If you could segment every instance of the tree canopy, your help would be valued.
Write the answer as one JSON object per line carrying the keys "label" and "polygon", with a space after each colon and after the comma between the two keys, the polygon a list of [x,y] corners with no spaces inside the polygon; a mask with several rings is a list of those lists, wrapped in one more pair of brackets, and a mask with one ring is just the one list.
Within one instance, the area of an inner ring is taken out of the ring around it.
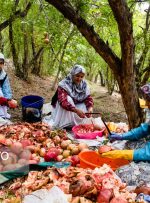
{"label": "tree canopy", "polygon": [[55,88],[56,82],[67,74],[71,66],[76,63],[81,64],[86,67],[88,79],[106,85],[110,94],[118,85],[128,118],[129,123],[131,128],[139,125],[142,121],[142,113],[139,104],[139,100],[138,89],[141,84],[145,84],[149,79],[150,73],[150,54],[149,47],[150,37],[149,32],[150,18],[150,3],[146,1],[106,0],[99,1],[95,0],[40,0],[18,0],[6,1],[0,0],[1,4],[0,10],[1,14],[0,21],[0,49],[8,58],[12,57],[15,67],[16,75],[27,81],[30,73],[40,75],[44,74],[56,76],[53,88]]}

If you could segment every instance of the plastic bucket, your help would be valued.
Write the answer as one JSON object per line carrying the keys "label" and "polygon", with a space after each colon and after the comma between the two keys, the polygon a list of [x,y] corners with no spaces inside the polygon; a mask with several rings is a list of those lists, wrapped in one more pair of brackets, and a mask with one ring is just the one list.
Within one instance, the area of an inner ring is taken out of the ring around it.
{"label": "plastic bucket", "polygon": [[42,117],[42,108],[44,103],[44,99],[42,97],[35,95],[30,95],[22,97],[21,101],[22,109],[22,116],[24,121],[31,122],[36,122],[41,121]]}
{"label": "plastic bucket", "polygon": [[122,159],[114,159],[101,157],[97,152],[93,151],[82,151],[84,152],[80,152],[79,156],[80,162],[80,167],[83,168],[87,168],[96,169],[94,168],[99,167],[103,165],[103,164],[107,164],[108,165],[114,170],[115,170],[120,167],[124,165],[126,165],[130,163],[128,160]]}

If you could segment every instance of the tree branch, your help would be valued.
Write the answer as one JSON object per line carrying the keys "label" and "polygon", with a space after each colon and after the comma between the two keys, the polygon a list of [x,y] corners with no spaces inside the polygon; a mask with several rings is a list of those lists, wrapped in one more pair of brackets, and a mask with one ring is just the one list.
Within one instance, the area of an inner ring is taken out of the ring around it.
{"label": "tree branch", "polygon": [[4,22],[0,24],[0,31],[2,31],[4,29],[8,26],[10,21],[12,22],[18,18],[23,17],[25,17],[26,16],[28,12],[31,7],[32,3],[30,2],[29,2],[24,11],[19,10],[14,13],[14,14],[10,16],[10,18],[5,21]]}
{"label": "tree branch", "polygon": [[114,72],[118,73],[121,65],[121,61],[119,58],[112,50],[100,37],[95,31],[93,26],[89,25],[75,10],[68,0],[47,0],[45,1],[51,4],[64,15],[64,17],[68,19],[70,21],[75,25],[76,25],[78,29],[81,33],[94,48],[97,53],[104,59],[113,70]]}
{"label": "tree branch", "polygon": [[[129,9],[125,0],[108,0],[110,6],[113,12],[113,13],[118,25],[118,27],[120,38],[121,49],[122,55],[122,70],[125,71],[126,74],[134,74],[130,72],[134,70],[130,68],[133,67],[134,46],[133,34],[132,19],[132,15],[129,10]],[[128,63],[129,61],[130,63],[130,64]]]}

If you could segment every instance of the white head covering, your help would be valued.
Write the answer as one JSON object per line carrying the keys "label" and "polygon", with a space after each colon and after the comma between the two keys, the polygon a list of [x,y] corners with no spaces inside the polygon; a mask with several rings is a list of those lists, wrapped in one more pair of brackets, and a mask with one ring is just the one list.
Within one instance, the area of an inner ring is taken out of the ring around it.
{"label": "white head covering", "polygon": [[81,102],[87,98],[90,94],[89,87],[88,89],[87,84],[85,80],[83,80],[79,83],[81,84],[75,84],[72,79],[72,75],[73,76],[79,73],[84,73],[85,75],[85,68],[83,66],[79,65],[75,65],[70,72],[66,77],[66,78],[59,82],[58,86],[64,88],[62,89],[66,90],[69,95],[74,99],[80,102]]}
{"label": "white head covering", "polygon": [[0,54],[0,59],[3,59],[4,61],[4,56],[1,52]]}

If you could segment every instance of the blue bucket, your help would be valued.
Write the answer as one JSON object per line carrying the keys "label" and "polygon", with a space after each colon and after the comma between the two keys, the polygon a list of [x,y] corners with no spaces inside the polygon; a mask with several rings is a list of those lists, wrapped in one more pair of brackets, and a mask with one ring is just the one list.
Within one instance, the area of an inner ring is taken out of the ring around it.
{"label": "blue bucket", "polygon": [[44,99],[42,97],[35,95],[30,95],[22,97],[21,101],[22,109],[23,120],[27,121],[28,122],[36,122],[41,121],[42,115],[42,108],[44,103]]}

